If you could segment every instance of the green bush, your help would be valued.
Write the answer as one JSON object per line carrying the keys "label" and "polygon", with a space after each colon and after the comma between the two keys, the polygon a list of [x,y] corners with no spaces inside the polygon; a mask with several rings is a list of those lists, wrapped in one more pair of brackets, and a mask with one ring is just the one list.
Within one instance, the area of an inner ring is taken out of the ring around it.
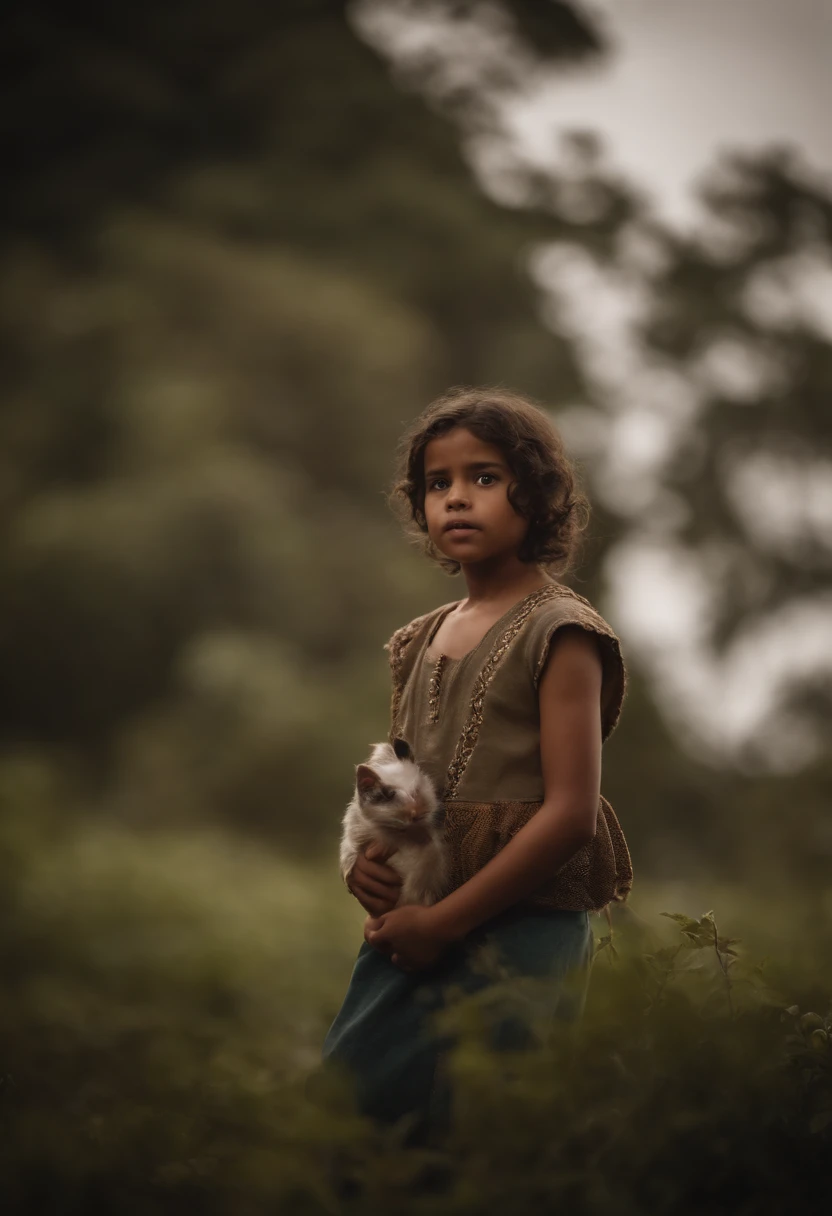
{"label": "green bush", "polygon": [[[503,982],[446,1010],[441,1019],[458,1037],[450,1062],[454,1083],[454,1124],[438,1150],[404,1148],[405,1128],[375,1129],[355,1113],[348,1087],[319,1071],[320,1043],[346,989],[363,915],[341,886],[332,857],[305,868],[215,832],[155,833],[62,825],[43,808],[5,817],[0,837],[4,915],[0,1025],[0,1170],[6,1212],[180,1212],[188,1203],[204,1214],[375,1212],[379,1211],[471,1213],[550,1211],[649,1213],[739,1212],[767,1216],[830,1193],[828,1162],[832,1148],[832,1026],[828,991],[789,945],[785,908],[781,954],[758,962],[707,915],[640,918],[624,909],[599,939],[586,1011],[577,1025],[555,1023],[540,1014],[539,985]],[[524,1053],[492,1055],[484,1031],[494,1004],[511,1005],[529,1020],[536,1046]],[[444,1189],[432,1194],[414,1183],[438,1155]]]}

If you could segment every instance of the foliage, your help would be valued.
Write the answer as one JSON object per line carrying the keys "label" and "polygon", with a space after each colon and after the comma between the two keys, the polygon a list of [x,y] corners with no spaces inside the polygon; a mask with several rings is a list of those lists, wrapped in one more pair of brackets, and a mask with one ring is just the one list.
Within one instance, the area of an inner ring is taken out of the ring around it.
{"label": "foliage", "polygon": [[[819,928],[810,965],[784,907],[768,943],[777,952],[760,962],[713,917],[670,914],[675,936],[624,908],[599,938],[586,1011],[577,1025],[554,1022],[547,1013],[545,984],[502,982],[446,1010],[443,1023],[456,1035],[454,1124],[439,1147],[405,1148],[405,1128],[373,1128],[355,1114],[348,1089],[318,1069],[320,1043],[346,986],[363,919],[330,867],[298,866],[211,832],[141,834],[102,826],[75,831],[34,803],[37,775],[20,768],[33,799],[30,818],[4,817],[0,846],[4,920],[14,928],[2,946],[4,997],[0,1019],[0,1150],[7,1212],[111,1208],[130,1212],[175,1211],[190,1203],[209,1213],[382,1211],[388,1204],[416,1213],[429,1201],[446,1212],[487,1213],[507,1205],[523,1214],[563,1202],[588,1213],[606,1211],[613,1199],[624,1212],[687,1213],[710,1209],[772,1214],[827,1187],[832,1115],[831,997],[817,969],[819,951],[832,949]],[[489,1020],[508,1011],[527,1020],[534,1042],[526,1053],[493,1054],[486,1045]]]}

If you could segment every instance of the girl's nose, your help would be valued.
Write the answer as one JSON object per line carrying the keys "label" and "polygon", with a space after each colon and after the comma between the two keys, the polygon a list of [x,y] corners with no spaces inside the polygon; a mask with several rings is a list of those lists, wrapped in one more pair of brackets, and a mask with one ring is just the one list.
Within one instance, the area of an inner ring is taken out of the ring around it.
{"label": "girl's nose", "polygon": [[468,498],[465,492],[464,486],[453,484],[449,490],[446,500],[446,505],[449,507],[468,506]]}

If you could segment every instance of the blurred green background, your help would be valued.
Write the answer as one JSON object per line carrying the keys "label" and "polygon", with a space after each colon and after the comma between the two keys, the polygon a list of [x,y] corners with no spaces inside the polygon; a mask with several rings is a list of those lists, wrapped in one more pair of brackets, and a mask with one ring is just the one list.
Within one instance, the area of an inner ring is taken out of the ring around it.
{"label": "blurred green background", "polygon": [[[269,1138],[283,1110],[274,1095],[310,1070],[348,979],[364,916],[337,877],[337,842],[355,764],[388,729],[389,677],[382,644],[399,624],[464,592],[406,544],[384,501],[398,435],[431,398],[455,383],[501,383],[539,398],[573,444],[594,512],[581,562],[568,579],[621,633],[631,681],[622,721],[605,749],[603,788],[627,832],[635,868],[634,916],[717,907],[756,947],[815,967],[828,956],[830,899],[830,686],[823,655],[788,670],[757,734],[721,751],[705,744],[661,682],[660,666],[619,618],[615,588],[633,552],[660,539],[708,588],[696,635],[714,661],[774,629],[787,656],[807,614],[828,608],[832,567],[828,505],[832,344],[818,315],[788,302],[830,265],[832,194],[787,146],[723,156],[702,191],[700,226],[684,234],[664,222],[588,131],[572,135],[569,159],[534,165],[512,156],[504,109],[532,75],[589,69],[614,53],[598,23],[579,5],[511,0],[484,6],[435,1],[428,16],[463,31],[457,40],[433,36],[399,58],[371,36],[381,8],[403,45],[426,18],[426,6],[306,0],[182,0],[124,8],[42,2],[6,5],[0,301],[0,911],[0,1101],[14,1201],[27,1210],[87,1211],[121,1194],[121,1209],[149,1210],[138,1180],[194,1184],[198,1119],[248,1130],[243,1162],[216,1210],[245,1211],[296,1158]],[[666,385],[672,439],[636,495],[616,491],[616,439],[628,408],[590,357],[601,325],[592,283],[613,284],[639,301],[629,336],[641,366]],[[501,153],[500,188],[487,190],[474,166],[478,147]],[[667,588],[646,582],[638,592],[652,612]],[[696,408],[678,409],[678,385],[695,386]]]}

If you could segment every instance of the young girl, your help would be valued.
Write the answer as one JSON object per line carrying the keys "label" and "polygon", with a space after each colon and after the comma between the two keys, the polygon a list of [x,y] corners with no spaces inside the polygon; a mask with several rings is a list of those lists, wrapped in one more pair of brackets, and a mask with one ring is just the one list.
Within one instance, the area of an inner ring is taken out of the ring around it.
{"label": "young girl", "polygon": [[[502,390],[455,390],[428,407],[405,438],[394,497],[403,502],[431,557],[465,578],[467,596],[416,619],[396,632],[388,643],[393,687],[390,738],[404,737],[443,797],[453,879],[451,892],[436,905],[395,907],[400,879],[377,844],[358,858],[347,885],[369,914],[348,991],[324,1044],[324,1060],[339,1061],[353,1073],[362,1111],[386,1122],[412,1113],[423,1132],[445,1125],[451,1096],[442,1066],[446,1045],[431,1030],[430,1017],[447,1002],[450,988],[471,993],[490,981],[476,963],[482,946],[489,945],[506,975],[547,979],[559,1017],[580,1011],[594,948],[588,913],[627,897],[633,876],[627,846],[613,810],[600,795],[601,747],[617,722],[625,690],[625,673],[616,634],[587,601],[549,576],[566,568],[587,512],[559,437],[545,414],[530,402]],[[519,1046],[518,1027],[507,1022],[495,1029],[494,1046]],[[578,1004],[565,998],[567,979],[581,979]]]}

